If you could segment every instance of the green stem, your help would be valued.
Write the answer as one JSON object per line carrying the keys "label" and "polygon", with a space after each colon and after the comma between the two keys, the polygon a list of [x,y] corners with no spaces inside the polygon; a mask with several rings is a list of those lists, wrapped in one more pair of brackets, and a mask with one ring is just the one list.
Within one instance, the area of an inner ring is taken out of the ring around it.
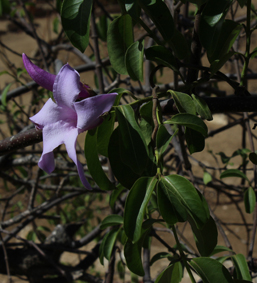
{"label": "green stem", "polygon": [[247,3],[247,14],[246,31],[246,47],[245,56],[245,60],[243,68],[241,75],[241,79],[240,86],[246,86],[247,82],[246,78],[247,72],[248,67],[250,58],[250,52],[251,34],[251,22],[250,24],[251,16],[251,0],[248,0]]}
{"label": "green stem", "polygon": [[173,225],[172,224],[172,229],[177,245],[177,246],[179,250],[180,255],[182,259],[183,263],[184,264],[186,268],[192,283],[196,283],[195,279],[194,278],[191,270],[186,259],[186,257],[184,253],[178,238],[175,226]]}

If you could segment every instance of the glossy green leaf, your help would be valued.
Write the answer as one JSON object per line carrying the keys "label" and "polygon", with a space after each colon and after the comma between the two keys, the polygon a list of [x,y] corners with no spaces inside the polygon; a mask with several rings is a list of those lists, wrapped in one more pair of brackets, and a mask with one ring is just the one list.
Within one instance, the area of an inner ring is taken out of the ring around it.
{"label": "glossy green leaf", "polygon": [[106,218],[105,217],[101,223],[100,228],[101,230],[105,229],[110,226],[121,225],[123,224],[123,217],[119,215],[113,214],[112,215],[108,215]]}
{"label": "glossy green leaf", "polygon": [[102,155],[108,157],[108,150],[109,142],[111,135],[113,131],[115,119],[116,117],[115,112],[112,112],[111,114],[106,117],[103,123],[99,126],[98,125],[97,134],[97,152]]}
{"label": "glossy green leaf", "polygon": [[110,260],[115,243],[119,232],[120,231],[119,228],[115,228],[117,229],[113,229],[109,232],[108,232],[103,249],[103,253],[105,258],[108,260]]}
{"label": "glossy green leaf", "polygon": [[9,83],[3,90],[1,94],[1,103],[3,107],[6,107],[7,105],[7,94],[9,90],[12,85],[12,83]]}
{"label": "glossy green leaf", "polygon": [[102,241],[99,248],[99,260],[102,265],[104,265],[104,249],[106,241],[107,238],[109,233],[106,233],[102,240]]}
{"label": "glossy green leaf", "polygon": [[209,182],[213,181],[212,180],[212,178],[211,174],[205,171],[203,175],[203,181],[206,186]]}
{"label": "glossy green leaf", "polygon": [[150,125],[154,126],[152,116],[152,107],[153,105],[152,100],[146,103],[141,106],[139,112],[140,112],[140,116],[146,120]]}
{"label": "glossy green leaf", "polygon": [[250,58],[255,58],[257,55],[257,48],[256,46],[252,52],[251,51]]}
{"label": "glossy green leaf", "polygon": [[129,46],[125,55],[125,63],[127,71],[132,80],[138,81],[143,81],[143,72],[144,52],[144,41],[137,41],[135,42]]}
{"label": "glossy green leaf", "polygon": [[121,194],[122,192],[126,190],[121,184],[118,184],[114,190],[112,192],[110,196],[109,204],[112,209],[116,208],[115,207],[115,203],[118,198]]}
{"label": "glossy green leaf", "polygon": [[156,148],[162,152],[163,153],[166,149],[169,143],[168,144],[166,143],[170,141],[171,136],[168,132],[164,125],[162,124],[160,124],[156,136]]}
{"label": "glossy green leaf", "polygon": [[141,238],[142,224],[144,219],[145,213],[146,208],[148,204],[152,193],[155,187],[157,181],[155,177],[151,178],[145,177],[141,177],[143,178],[138,179],[130,191],[127,197],[125,206],[124,215],[124,229],[127,236],[132,242],[136,242]]}
{"label": "glossy green leaf", "polygon": [[110,23],[109,17],[108,19],[106,15],[103,15],[99,17],[99,23],[98,21],[96,25],[97,29],[97,34],[100,39],[105,42],[107,41],[107,35],[108,27]]}
{"label": "glossy green leaf", "polygon": [[246,260],[244,256],[245,255],[239,254],[235,254],[237,255],[232,256],[232,260],[235,268],[236,279],[242,280],[246,280],[250,282],[252,282],[252,279],[249,272],[249,268]]}
{"label": "glossy green leaf", "polygon": [[111,64],[115,71],[120,74],[127,74],[127,71],[125,63],[125,55],[128,48],[134,41],[133,38],[133,25],[131,16],[129,14],[125,14],[115,19],[109,26],[107,37],[107,42],[108,52]]}
{"label": "glossy green leaf", "polygon": [[185,222],[187,219],[187,214],[186,210],[182,204],[177,199],[174,195],[168,192],[167,191],[166,186],[161,180],[158,184],[157,199],[160,213],[167,224],[168,223],[169,225],[173,225],[179,222]]}
{"label": "glossy green leaf", "polygon": [[138,0],[122,0],[125,4],[125,8],[128,13],[132,18],[136,20],[140,15],[141,8],[140,7],[138,3]]}
{"label": "glossy green leaf", "polygon": [[169,42],[169,45],[172,49],[176,57],[180,60],[186,59],[189,58],[190,54],[190,48],[188,42],[184,36],[176,29],[175,28],[174,33],[172,38]]}
{"label": "glossy green leaf", "polygon": [[158,30],[161,34],[164,40],[168,42],[172,39],[174,32],[175,26],[173,18],[168,8],[165,3],[161,0],[138,0],[139,4],[146,13],[149,16],[156,26]]}
{"label": "glossy green leaf", "polygon": [[141,118],[140,121],[140,127],[145,141],[148,146],[151,142],[152,138],[153,126],[146,121],[145,119]]}
{"label": "glossy green leaf", "polygon": [[221,252],[231,252],[229,253],[233,252],[232,250],[227,247],[223,246],[217,245],[214,249],[210,255],[211,256]]}
{"label": "glossy green leaf", "polygon": [[59,33],[59,29],[58,31],[59,27],[59,23],[60,25],[59,18],[57,17],[55,17],[53,21],[53,32],[57,34]]}
{"label": "glossy green leaf", "polygon": [[0,16],[3,16],[3,14],[9,14],[11,10],[11,2],[8,0],[0,0]]}
{"label": "glossy green leaf", "polygon": [[231,58],[231,53],[228,53],[233,44],[238,36],[242,28],[242,25],[231,20],[225,20],[219,32],[219,36],[217,41],[213,48],[212,52],[207,54],[208,58],[211,63],[216,60],[220,60],[221,64],[223,63],[225,59],[229,60],[228,59],[227,57]]}
{"label": "glossy green leaf", "polygon": [[146,49],[145,51],[146,59],[152,61],[154,61],[159,64],[170,68],[176,72],[178,72],[179,68],[177,61],[173,54],[171,50],[169,50],[163,46],[153,46],[151,47]]}
{"label": "glossy green leaf", "polygon": [[134,243],[128,239],[124,247],[124,255],[126,260],[127,266],[129,269],[131,271],[136,274],[140,276],[144,276],[144,270],[141,257],[142,244],[141,241]]}
{"label": "glossy green leaf", "polygon": [[[199,32],[200,40],[203,46],[207,51],[207,55],[210,62],[212,63],[214,60],[221,59],[222,55],[218,56],[217,55],[213,56],[214,52],[221,52],[224,56],[228,52],[229,48],[224,49],[229,41],[227,41],[229,34],[227,34],[228,37],[224,40],[223,44],[224,50],[220,50],[217,48],[221,48],[222,41],[223,35],[220,37],[221,33],[224,34],[222,28],[223,30],[223,25],[225,16],[230,5],[233,0],[208,0],[204,8],[201,16]],[[225,41],[227,43],[224,45]]]}
{"label": "glossy green leaf", "polygon": [[192,154],[196,152],[200,152],[204,149],[205,145],[205,139],[203,135],[197,131],[194,131],[196,130],[190,128],[186,128],[185,135],[186,140],[188,149],[191,155]]}
{"label": "glossy green leaf", "polygon": [[249,187],[244,193],[244,201],[245,209],[247,213],[252,213],[254,210],[256,203],[256,195],[254,189],[251,187]]}
{"label": "glossy green leaf", "polygon": [[161,272],[155,281],[155,283],[177,283],[181,282],[183,275],[183,270],[182,266],[180,262],[177,262],[173,264],[168,266],[165,270]]}
{"label": "glossy green leaf", "polygon": [[172,203],[172,199],[177,199],[178,203],[182,205],[193,220],[197,228],[201,229],[209,219],[209,213],[206,209],[205,204],[192,184],[185,178],[181,176],[177,175],[169,175],[171,176],[166,176],[161,179],[159,183],[161,183],[163,189],[167,197]]}
{"label": "glossy green leaf", "polygon": [[229,272],[222,264],[215,260],[211,258],[203,257],[199,257],[201,258],[193,258],[190,262],[190,264],[198,274],[200,276],[204,283],[233,283],[233,280]]}
{"label": "glossy green leaf", "polygon": [[213,118],[210,110],[206,102],[200,97],[193,94],[192,95],[193,100],[196,110],[196,111],[202,118],[207,120],[209,121],[213,120]]}
{"label": "glossy green leaf", "polygon": [[212,75],[216,73],[232,56],[238,53],[234,52],[235,51],[230,51],[221,58],[216,60],[212,61],[211,65],[210,69],[211,67],[211,73]]}
{"label": "glossy green leaf", "polygon": [[130,189],[133,185],[136,180],[140,177],[140,175],[135,173],[134,172],[127,164],[125,164],[121,158],[121,153],[120,155],[121,147],[120,143],[121,144],[122,140],[120,140],[120,127],[117,127],[113,132],[110,139],[108,150],[108,154],[112,170],[115,176],[118,180],[125,188]]}
{"label": "glossy green leaf", "polygon": [[244,280],[240,279],[233,279],[233,283],[252,283],[253,281]]}
{"label": "glossy green leaf", "polygon": [[257,165],[257,154],[255,152],[251,152],[249,155],[249,158],[252,163],[256,165]]}
{"label": "glossy green leaf", "polygon": [[190,128],[201,133],[203,136],[207,136],[208,132],[208,129],[204,122],[198,117],[194,115],[186,113],[182,113],[180,114],[174,115],[171,119],[164,122],[166,124],[171,124],[182,125],[186,127]]}
{"label": "glossy green leaf", "polygon": [[168,90],[169,93],[171,94],[174,101],[179,112],[182,113],[188,113],[194,115],[196,114],[196,110],[195,105],[192,99],[188,94],[179,92],[176,92],[172,90]]}
{"label": "glossy green leaf", "polygon": [[211,216],[209,219],[202,228],[203,229],[199,229],[195,226],[194,222],[190,222],[191,227],[194,234],[195,239],[197,247],[198,250],[202,257],[203,256],[208,256],[212,253],[214,249],[217,244],[218,235],[217,228],[215,222]]}
{"label": "glossy green leaf", "polygon": [[248,180],[247,176],[244,173],[237,169],[228,169],[224,171],[220,174],[220,179],[230,177],[235,177],[242,178],[246,180]]}
{"label": "glossy green leaf", "polygon": [[242,8],[246,5],[247,1],[248,0],[237,0],[241,8]]}
{"label": "glossy green leaf", "polygon": [[64,0],[62,5],[61,12],[62,25],[65,32],[71,43],[83,53],[85,50],[89,42],[89,38],[90,22],[92,6],[93,0]]}
{"label": "glossy green leaf", "polygon": [[120,135],[120,153],[123,163],[127,164],[136,174],[142,174],[146,167],[148,160],[148,149],[146,144],[141,130],[135,119],[134,112],[130,105],[124,105],[117,108],[116,113],[120,127],[119,133]]}
{"label": "glossy green leaf", "polygon": [[171,260],[174,258],[170,253],[164,252],[160,252],[156,254],[151,258],[150,265],[150,266],[154,264],[157,261],[164,258]]}
{"label": "glossy green leaf", "polygon": [[97,149],[97,127],[96,129],[88,131],[86,136],[85,143],[85,149],[84,149],[86,160],[87,158],[87,163],[89,171],[94,180],[102,190],[112,190],[116,187],[115,186],[108,178],[102,168],[101,164],[99,160]]}

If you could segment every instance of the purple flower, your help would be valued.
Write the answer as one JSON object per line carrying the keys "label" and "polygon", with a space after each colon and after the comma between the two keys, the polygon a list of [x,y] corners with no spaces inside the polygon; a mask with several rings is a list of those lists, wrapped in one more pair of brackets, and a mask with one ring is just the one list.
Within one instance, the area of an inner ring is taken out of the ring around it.
{"label": "purple flower", "polygon": [[50,174],[55,168],[53,150],[61,144],[65,144],[69,156],[77,166],[78,172],[83,185],[88,189],[92,189],[90,185],[85,177],[81,163],[78,161],[76,153],[76,142],[78,134],[88,130],[92,129],[101,124],[103,120],[102,115],[110,110],[115,100],[117,93],[104,94],[91,97],[88,91],[88,86],[84,85],[80,82],[80,77],[77,71],[70,67],[69,64],[64,65],[56,76],[41,69],[32,63],[24,53],[23,60],[25,68],[33,80],[43,87],[53,92],[53,96],[56,102],[55,104],[52,99],[48,100],[40,111],[30,119],[36,126],[37,128],[42,129],[43,135],[43,152],[38,164],[40,168]]}

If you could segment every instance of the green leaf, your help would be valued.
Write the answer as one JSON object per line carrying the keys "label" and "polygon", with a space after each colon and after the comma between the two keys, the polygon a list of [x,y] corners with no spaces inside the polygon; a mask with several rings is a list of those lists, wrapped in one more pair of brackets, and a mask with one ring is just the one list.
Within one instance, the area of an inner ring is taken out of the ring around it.
{"label": "green leaf", "polygon": [[133,25],[131,16],[128,13],[119,17],[112,22],[109,26],[107,37],[107,42],[108,52],[110,59],[111,64],[114,69],[117,73],[126,75],[127,71],[125,63],[125,55],[128,48],[134,41],[133,38]]}
{"label": "green leaf", "polygon": [[1,103],[4,108],[7,106],[7,94],[12,84],[13,83],[9,83],[4,89],[2,92],[1,97]]}
{"label": "green leaf", "polygon": [[117,127],[113,132],[110,139],[108,150],[108,154],[111,166],[112,169],[115,176],[121,184],[125,187],[129,189],[133,186],[134,182],[140,177],[140,175],[135,173],[128,165],[123,162],[120,152],[121,152],[121,146],[122,140],[120,140],[120,127]]}
{"label": "green leaf", "polygon": [[199,257],[201,258],[193,258],[190,262],[190,264],[198,274],[200,276],[204,283],[233,283],[233,280],[229,272],[222,264],[215,260],[211,258],[203,257]]}
{"label": "green leaf", "polygon": [[180,113],[188,113],[194,115],[196,115],[196,112],[195,105],[191,97],[187,94],[179,92],[176,92],[172,90],[168,90],[168,91],[172,96],[172,97],[175,102],[177,108]]}
{"label": "green leaf", "polygon": [[144,276],[144,270],[141,257],[142,244],[142,240],[135,243],[134,244],[128,239],[124,247],[124,255],[126,260],[127,266],[129,269],[131,271],[136,274],[140,276]]}
{"label": "green leaf", "polygon": [[254,210],[256,203],[256,195],[254,189],[251,187],[249,187],[244,193],[244,201],[245,209],[247,213],[252,213]]}
{"label": "green leaf", "polygon": [[168,132],[164,125],[162,124],[160,124],[156,136],[156,148],[162,152],[164,152],[166,149],[168,145],[167,144],[168,141],[170,141],[171,136]]}
{"label": "green leaf", "polygon": [[138,81],[143,81],[143,72],[144,52],[144,41],[137,41],[135,42],[129,46],[125,55],[125,63],[127,71],[132,80]]}
{"label": "green leaf", "polygon": [[187,219],[187,214],[186,210],[182,204],[177,199],[174,195],[168,192],[167,191],[166,186],[161,180],[158,184],[157,198],[159,210],[163,218],[169,225],[173,225],[177,223],[178,222],[185,222]]}
{"label": "green leaf", "polygon": [[211,53],[207,54],[210,62],[211,63],[216,60],[220,60],[221,64],[227,59],[231,57],[231,53],[228,53],[233,44],[238,36],[242,28],[242,25],[231,20],[225,20],[219,33],[219,36],[217,41],[215,45],[215,49]]}
{"label": "green leaf", "polygon": [[237,0],[241,8],[243,8],[246,4],[247,0]]}
{"label": "green leaf", "polygon": [[106,233],[103,239],[102,240],[102,241],[99,248],[99,260],[102,265],[104,265],[104,250],[105,242],[108,236],[108,233]]}
{"label": "green leaf", "polygon": [[121,225],[123,224],[123,217],[119,215],[113,214],[114,215],[109,215],[105,218],[104,218],[102,222],[101,221],[100,229],[105,229],[110,226]]}
{"label": "green leaf", "polygon": [[177,262],[173,264],[168,266],[165,270],[161,272],[155,281],[155,283],[169,283],[167,282],[173,283],[177,283],[181,282],[183,275],[183,270],[182,266],[180,262]]}
{"label": "green leaf", "polygon": [[88,131],[86,137],[85,142],[85,146],[84,150],[86,159],[87,159],[87,163],[89,171],[94,180],[102,190],[111,190],[115,189],[115,185],[109,180],[102,168],[101,164],[99,160],[97,149],[97,127],[96,129]]}
{"label": "green leaf", "polygon": [[62,6],[61,13],[62,25],[65,32],[71,43],[83,53],[85,50],[89,42],[89,38],[90,22],[92,6],[93,0],[64,0]]}
{"label": "green leaf", "polygon": [[101,40],[105,42],[107,41],[107,37],[108,25],[110,24],[110,20],[109,19],[106,15],[103,15],[99,17],[99,21],[96,26],[97,28],[97,34]]}
{"label": "green leaf", "polygon": [[142,225],[144,219],[145,211],[150,199],[152,193],[155,187],[157,181],[155,177],[151,178],[145,177],[141,177],[143,178],[138,179],[127,196],[124,213],[124,229],[127,236],[132,242],[136,242],[140,239],[141,235]]}
{"label": "green leaf", "polygon": [[257,48],[256,46],[252,52],[251,51],[250,58],[252,59],[256,57],[257,55]]}
{"label": "green leaf", "polygon": [[152,257],[152,258],[150,262],[150,266],[152,265],[157,261],[161,259],[166,258],[170,260],[174,259],[173,258],[173,257],[170,253],[164,252],[160,252],[156,254]]}
{"label": "green leaf", "polygon": [[53,21],[53,32],[57,34],[60,32],[58,32],[59,22],[59,18],[57,17],[55,17]]}
{"label": "green leaf", "polygon": [[104,244],[103,251],[104,257],[108,260],[110,260],[112,253],[117,237],[120,230],[119,228],[115,229],[112,229],[109,233],[108,231],[107,236]]}
{"label": "green leaf", "polygon": [[172,38],[169,42],[169,46],[170,45],[176,57],[180,60],[186,59],[189,58],[190,54],[190,51],[189,44],[185,37],[176,29],[175,28],[174,33]]}
{"label": "green leaf", "polygon": [[248,265],[245,258],[242,254],[237,254],[233,256],[232,255],[232,260],[235,268],[236,278],[236,279],[243,280],[247,280],[250,282],[252,282],[252,279],[250,275]]}
{"label": "green leaf", "polygon": [[166,124],[171,124],[182,125],[192,129],[199,132],[204,136],[207,136],[208,132],[208,129],[204,122],[198,117],[194,115],[186,113],[182,113],[180,114],[174,115],[171,119],[164,122]]}
{"label": "green leaf", "polygon": [[252,163],[256,165],[257,165],[257,154],[255,152],[251,152],[249,155],[249,158]]}
{"label": "green leaf", "polygon": [[123,1],[125,4],[125,8],[128,13],[129,13],[132,18],[136,20],[140,15],[141,9],[139,5],[138,4],[138,0],[123,0]]}
{"label": "green leaf", "polygon": [[231,252],[229,253],[233,252],[232,250],[224,246],[217,245],[214,249],[210,255],[211,256],[221,252]]}
{"label": "green leaf", "polygon": [[142,174],[146,167],[148,160],[148,149],[146,144],[141,130],[135,119],[134,112],[130,105],[124,105],[116,108],[116,114],[120,127],[119,134],[120,132],[120,153],[123,163],[127,164],[136,174]]}
{"label": "green leaf", "polygon": [[140,112],[140,116],[146,120],[150,125],[154,126],[152,116],[152,107],[153,105],[152,100],[146,103],[141,106],[139,112]]}
{"label": "green leaf", "polygon": [[163,46],[153,46],[151,47],[146,49],[145,52],[146,58],[147,60],[154,61],[159,64],[168,67],[176,72],[180,71],[179,70],[179,67],[176,59],[172,53],[172,52],[173,51],[169,50]]}
{"label": "green leaf", "polygon": [[198,193],[192,184],[185,178],[178,175],[172,175],[166,176],[161,178],[160,182],[162,185],[165,193],[167,197],[171,202],[173,198],[177,199],[177,202],[183,206],[186,210],[195,223],[198,229],[204,228],[203,227],[208,220],[210,216],[209,215],[209,211],[206,209],[205,204],[202,200],[202,196],[200,197]]}
{"label": "green leaf", "polygon": [[170,12],[168,8],[165,3],[161,0],[138,0],[139,4],[146,13],[149,16],[156,26],[158,30],[161,34],[164,40],[168,42],[172,39],[174,32],[175,26],[174,21]]}
{"label": "green leaf", "polygon": [[120,184],[118,184],[114,190],[112,192],[110,196],[109,204],[112,209],[114,209],[115,205],[115,203],[117,199],[121,194],[124,190],[127,190]]}
{"label": "green leaf", "polygon": [[9,0],[0,0],[0,16],[3,16],[3,14],[9,14],[11,10],[11,4]]}
{"label": "green leaf", "polygon": [[108,116],[106,118],[100,126],[98,126],[97,133],[97,152],[102,155],[108,157],[108,150],[109,142],[111,135],[113,131],[115,119],[116,117],[115,112],[113,112]]}
{"label": "green leaf", "polygon": [[205,139],[202,134],[197,131],[194,130],[190,128],[186,128],[185,135],[186,140],[189,152],[192,154],[196,152],[200,152],[204,149],[205,145]]}
{"label": "green leaf", "polygon": [[200,97],[193,94],[192,95],[193,100],[196,110],[196,111],[203,119],[207,119],[209,121],[213,120],[213,118],[210,110],[206,102]]}
{"label": "green leaf", "polygon": [[211,69],[211,73],[212,75],[216,73],[232,56],[239,53],[232,51],[230,51],[221,58],[216,60],[212,61],[210,69]]}
{"label": "green leaf", "polygon": [[198,250],[202,257],[203,256],[209,256],[213,251],[217,243],[218,234],[217,229],[215,222],[211,216],[209,219],[201,229],[199,229],[195,226],[194,222],[190,222],[195,239]]}
{"label": "green leaf", "polygon": [[249,181],[247,177],[244,173],[239,170],[235,169],[228,169],[224,171],[220,174],[220,179],[230,177],[236,177],[244,179],[248,181]]}
{"label": "green leaf", "polygon": [[213,181],[212,180],[212,178],[211,174],[205,171],[203,175],[203,181],[206,186],[209,182]]}

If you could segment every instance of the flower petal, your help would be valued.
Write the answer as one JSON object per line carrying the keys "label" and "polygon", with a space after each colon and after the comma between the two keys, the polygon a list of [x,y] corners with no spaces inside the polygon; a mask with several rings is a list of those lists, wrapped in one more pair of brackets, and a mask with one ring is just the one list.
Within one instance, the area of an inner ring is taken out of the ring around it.
{"label": "flower petal", "polygon": [[69,64],[65,64],[61,69],[55,79],[53,87],[53,94],[54,98],[57,103],[58,106],[64,107],[73,108],[73,106],[72,102],[75,102],[80,92],[81,92],[80,87],[80,76],[77,71],[70,67]]}
{"label": "flower petal", "polygon": [[42,129],[46,126],[52,124],[62,121],[65,121],[76,127],[77,116],[75,111],[69,108],[68,109],[64,109],[60,107],[50,99],[48,99],[41,110],[35,115],[32,117],[30,117],[30,119],[38,128]]}
{"label": "flower petal", "polygon": [[83,166],[82,165],[79,161],[77,157],[76,150],[76,141],[78,134],[78,129],[74,129],[70,131],[69,134],[65,140],[66,149],[69,156],[73,161],[76,164],[80,179],[82,183],[87,189],[92,190],[92,188],[86,178],[84,174]]}
{"label": "flower petal", "polygon": [[117,93],[111,93],[109,94],[105,94],[94,96],[95,97],[90,97],[81,101],[77,102],[74,103],[75,110],[77,113],[77,126],[80,130],[80,132],[88,130],[93,128],[100,124],[102,121],[101,115],[110,110],[114,103]]}
{"label": "flower petal", "polygon": [[35,82],[44,88],[49,89],[47,90],[53,91],[53,86],[56,76],[45,71],[34,64],[30,61],[26,55],[26,54],[23,53],[22,56],[24,65],[28,73]]}
{"label": "flower petal", "polygon": [[44,154],[44,153],[42,154],[40,159],[38,163],[38,165],[41,169],[45,171],[49,174],[54,170],[55,166],[54,158],[54,154],[51,150],[51,152]]}
{"label": "flower petal", "polygon": [[65,139],[68,139],[70,134],[74,129],[77,130],[74,126],[67,122],[61,121],[60,121],[44,126],[43,131],[43,152],[41,158],[40,157],[39,167],[48,173],[53,171],[54,167],[54,163],[53,150],[57,147],[65,142]]}

